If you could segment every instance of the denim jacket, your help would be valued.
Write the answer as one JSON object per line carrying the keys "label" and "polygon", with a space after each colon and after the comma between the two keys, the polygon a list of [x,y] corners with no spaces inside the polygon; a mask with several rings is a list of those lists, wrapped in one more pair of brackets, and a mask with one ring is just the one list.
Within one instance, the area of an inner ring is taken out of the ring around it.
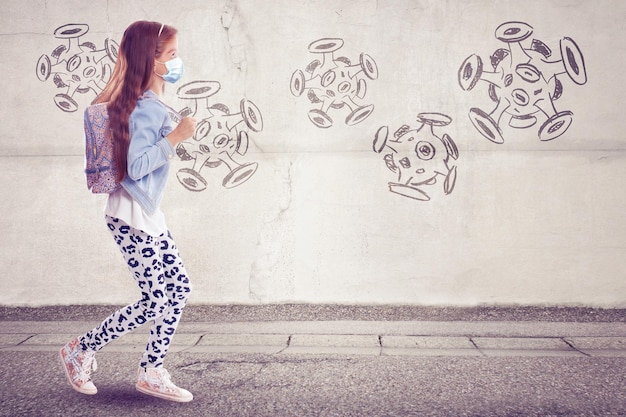
{"label": "denim jacket", "polygon": [[149,89],[138,101],[129,119],[130,142],[127,160],[127,174],[121,184],[124,188],[140,205],[148,215],[154,214],[160,204],[168,177],[170,161],[175,153],[173,146],[165,137],[173,130],[171,121],[167,109],[159,100],[157,95]]}

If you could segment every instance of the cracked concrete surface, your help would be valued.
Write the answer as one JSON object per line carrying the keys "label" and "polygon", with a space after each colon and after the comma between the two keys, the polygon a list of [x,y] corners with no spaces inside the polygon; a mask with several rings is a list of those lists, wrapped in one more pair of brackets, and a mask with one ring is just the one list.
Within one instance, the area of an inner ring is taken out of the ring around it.
{"label": "cracked concrete surface", "polygon": [[291,267],[294,247],[293,240],[293,228],[288,211],[292,204],[293,172],[294,166],[293,161],[285,161],[276,167],[274,172],[277,177],[281,178],[275,207],[273,212],[267,214],[266,219],[261,226],[256,246],[257,250],[256,258],[251,266],[249,280],[249,295],[251,299],[260,302],[275,298],[281,298],[287,300],[292,296],[294,287],[294,273]]}
{"label": "cracked concrete surface", "polygon": [[229,0],[224,6],[220,21],[225,31],[229,47],[229,54],[231,62],[236,70],[244,75],[248,70],[248,66],[247,47],[250,43],[251,38],[247,34],[244,23],[236,0]]}

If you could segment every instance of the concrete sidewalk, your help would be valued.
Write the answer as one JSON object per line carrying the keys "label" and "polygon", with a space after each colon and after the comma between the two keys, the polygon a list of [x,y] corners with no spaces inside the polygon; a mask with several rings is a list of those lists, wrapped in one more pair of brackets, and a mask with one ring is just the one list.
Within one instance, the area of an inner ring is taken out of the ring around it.
{"label": "concrete sidewalk", "polygon": [[167,366],[177,384],[194,392],[194,402],[183,404],[170,403],[138,393],[134,388],[135,373],[148,337],[148,325],[106,346],[98,355],[98,371],[93,377],[99,393],[94,396],[84,396],[71,390],[59,363],[58,349],[69,340],[99,324],[114,308],[110,306],[86,307],[69,306],[31,309],[0,308],[0,373],[5,383],[0,385],[0,416],[6,416],[127,415],[151,417],[165,415],[190,416],[374,417],[401,416],[535,416],[626,415],[626,326],[624,310],[514,308],[441,309],[379,306],[193,306],[186,311],[170,350]]}
{"label": "concrete sidewalk", "polygon": [[[626,322],[583,322],[504,321],[391,321],[333,320],[329,321],[206,321],[182,322],[169,352],[206,353],[257,353],[275,355],[306,354],[335,354],[385,356],[462,356],[495,357],[509,356],[582,357],[626,357]],[[0,321],[0,351],[55,351],[72,338],[94,327],[100,321],[27,321]],[[102,352],[143,352],[149,327],[145,326],[108,345]]]}

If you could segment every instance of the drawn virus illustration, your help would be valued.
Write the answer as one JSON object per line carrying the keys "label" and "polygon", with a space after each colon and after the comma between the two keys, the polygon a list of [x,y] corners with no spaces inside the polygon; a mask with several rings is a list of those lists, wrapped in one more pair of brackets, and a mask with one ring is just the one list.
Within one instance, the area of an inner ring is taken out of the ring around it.
{"label": "drawn virus illustration", "polygon": [[446,196],[453,191],[456,181],[457,172],[455,162],[459,156],[458,149],[451,137],[447,133],[440,136],[435,135],[434,128],[449,125],[452,120],[449,116],[439,113],[421,113],[417,115],[418,127],[414,128],[406,124],[397,129],[390,139],[388,126],[383,126],[377,130],[373,143],[373,151],[379,154],[386,152],[383,158],[388,169],[398,176],[395,182],[389,182],[389,190],[394,193],[417,200],[427,201],[431,199],[426,190],[433,187],[439,179],[443,179],[443,191]]}
{"label": "drawn virus illustration", "polygon": [[225,167],[228,171],[221,184],[226,188],[234,188],[244,183],[254,175],[258,167],[257,162],[240,163],[235,160],[247,153],[249,144],[247,129],[257,132],[263,130],[263,122],[261,114],[255,104],[245,98],[240,101],[238,112],[232,112],[225,104],[219,103],[210,104],[209,98],[216,94],[221,87],[218,81],[193,81],[182,86],[177,90],[177,94],[180,99],[191,101],[191,106],[185,108],[180,112],[182,116],[191,116],[198,119],[195,133],[192,138],[179,144],[175,150],[180,160],[193,162],[193,166],[189,168],[182,168],[177,173],[178,180],[188,190],[198,192],[205,190],[207,186],[207,181],[203,175],[205,168]]}
{"label": "drawn virus illustration", "polygon": [[308,111],[309,118],[314,125],[320,128],[329,128],[334,124],[331,115],[331,109],[338,111],[344,108],[348,108],[348,114],[345,118],[345,124],[351,126],[359,123],[366,119],[374,110],[374,105],[356,104],[365,98],[367,91],[367,79],[374,80],[378,78],[378,69],[375,61],[367,54],[361,52],[358,64],[352,65],[350,59],[342,56],[335,58],[335,54],[343,45],[343,40],[335,38],[324,38],[311,43],[308,48],[311,53],[321,55],[321,60],[315,59],[306,67],[305,72],[297,70],[292,74],[290,86],[291,92],[294,96],[299,97],[305,92],[310,102],[318,107]]}
{"label": "drawn virus illustration", "polygon": [[91,91],[96,95],[102,91],[109,79],[118,54],[119,45],[112,39],[106,38],[102,49],[98,49],[93,42],[81,42],[80,38],[89,31],[89,26],[85,24],[68,24],[58,28],[53,32],[56,38],[66,40],[68,43],[57,46],[49,56],[45,54],[40,57],[37,63],[36,70],[37,77],[42,81],[46,81],[51,77],[56,87],[66,91],[55,95],[54,101],[58,108],[66,112],[75,112],[78,108],[78,104],[74,97],[76,93],[85,94]]}
{"label": "drawn virus illustration", "polygon": [[471,90],[481,81],[488,83],[488,95],[496,104],[494,109],[488,113],[479,108],[472,108],[469,113],[469,118],[477,130],[485,137],[496,144],[504,143],[503,124],[513,128],[525,129],[538,125],[538,136],[541,141],[553,140],[565,133],[572,123],[573,113],[567,110],[558,111],[553,103],[563,95],[563,84],[560,78],[565,73],[575,84],[582,85],[588,80],[583,56],[578,46],[571,38],[565,37],[560,40],[559,50],[556,54],[542,41],[534,39],[524,46],[523,42],[533,34],[533,28],[524,22],[506,22],[498,27],[495,32],[495,38],[507,44],[508,48],[497,49],[491,56],[490,60],[493,71],[488,71],[484,68],[482,59],[474,54],[468,57],[462,64],[458,73],[458,82],[463,90]]}

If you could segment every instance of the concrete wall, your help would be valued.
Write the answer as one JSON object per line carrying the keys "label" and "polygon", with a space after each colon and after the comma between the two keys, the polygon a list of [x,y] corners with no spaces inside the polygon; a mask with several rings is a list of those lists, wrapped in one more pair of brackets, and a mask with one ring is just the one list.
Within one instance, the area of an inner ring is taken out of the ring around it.
{"label": "concrete wall", "polygon": [[[576,305],[626,308],[626,150],[624,20],[626,4],[620,0],[452,1],[431,0],[329,1],[258,0],[159,2],[147,1],[1,1],[0,76],[2,131],[0,138],[0,204],[3,264],[0,280],[0,305],[127,303],[139,296],[103,221],[104,197],[87,192],[83,172],[82,112],[105,82],[123,32],[130,22],[143,19],[167,22],[180,30],[180,53],[187,67],[182,82],[166,91],[170,105],[189,110],[212,126],[206,138],[184,146],[198,160],[174,160],[163,209],[195,285],[192,303],[318,303],[448,305]],[[500,63],[495,71],[490,56],[501,48],[511,53]],[[234,144],[239,136],[246,147],[216,149],[220,143]],[[526,63],[520,69],[530,81],[524,81],[512,68]],[[319,87],[327,70],[336,76]],[[212,152],[193,154],[204,143]],[[503,74],[513,74],[511,87]]]}

